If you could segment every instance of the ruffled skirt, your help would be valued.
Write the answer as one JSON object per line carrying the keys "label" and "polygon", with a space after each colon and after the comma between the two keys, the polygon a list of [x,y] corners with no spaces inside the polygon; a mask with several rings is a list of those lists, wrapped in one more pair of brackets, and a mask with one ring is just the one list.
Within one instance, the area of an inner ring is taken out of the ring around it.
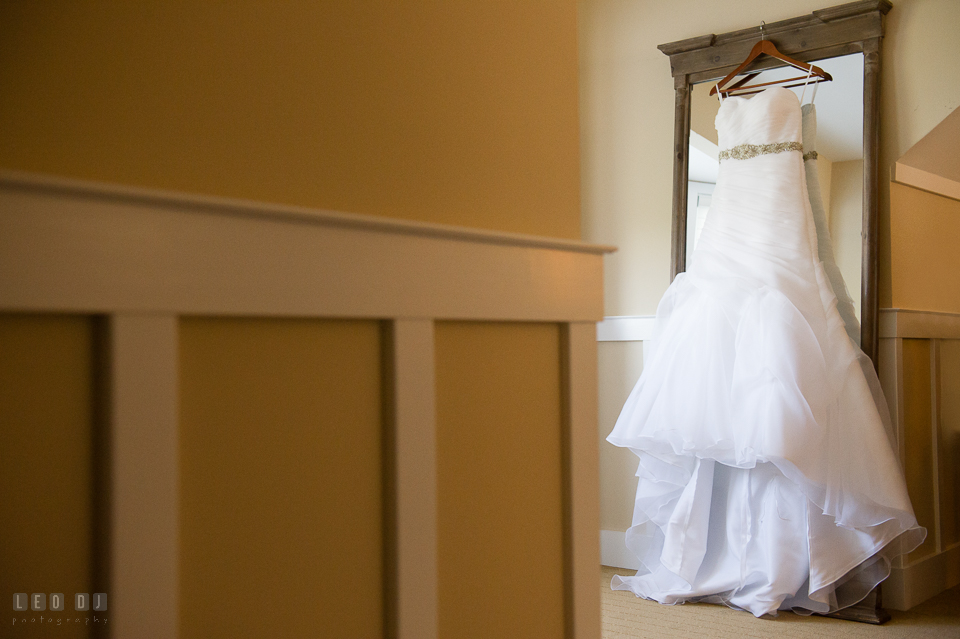
{"label": "ruffled skirt", "polygon": [[[690,271],[675,278],[658,307],[655,336],[647,350],[643,374],[630,395],[608,440],[639,455],[639,483],[632,524],[625,541],[643,565],[636,577],[615,577],[612,586],[667,604],[710,600],[761,615],[789,607],[800,612],[828,612],[856,603],[889,574],[891,559],[918,546],[926,531],[917,525],[894,450],[888,413],[871,363],[848,337],[816,250],[816,238],[802,180],[780,181],[787,170],[801,172],[798,154],[784,154],[731,163],[720,182]],[[756,177],[769,169],[768,182]]]}

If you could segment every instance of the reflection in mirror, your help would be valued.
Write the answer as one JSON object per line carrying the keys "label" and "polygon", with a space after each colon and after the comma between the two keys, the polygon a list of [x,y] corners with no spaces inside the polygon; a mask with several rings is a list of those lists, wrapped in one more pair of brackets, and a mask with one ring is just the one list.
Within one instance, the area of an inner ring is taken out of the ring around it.
{"label": "reflection in mirror", "polygon": [[[804,94],[803,103],[810,103],[815,87],[817,172],[826,222],[832,241],[836,261],[853,301],[857,320],[861,318],[861,250],[863,167],[863,54],[855,54],[813,62],[832,75],[834,81],[806,87],[805,95],[802,87],[791,88],[799,98]],[[719,166],[719,150],[715,120],[720,104],[717,96],[708,96],[714,81],[693,85],[691,100],[691,119],[687,209],[687,254],[688,266],[695,258],[694,250],[708,212]],[[751,84],[787,77],[794,77],[801,72],[790,67],[763,71]]]}

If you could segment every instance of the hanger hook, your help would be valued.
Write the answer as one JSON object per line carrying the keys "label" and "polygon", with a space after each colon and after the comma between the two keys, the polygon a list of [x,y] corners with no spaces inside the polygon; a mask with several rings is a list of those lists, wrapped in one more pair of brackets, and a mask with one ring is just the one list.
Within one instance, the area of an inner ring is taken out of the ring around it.
{"label": "hanger hook", "polygon": [[765,40],[764,29],[765,25],[765,21],[761,20],[760,30],[761,40]]}

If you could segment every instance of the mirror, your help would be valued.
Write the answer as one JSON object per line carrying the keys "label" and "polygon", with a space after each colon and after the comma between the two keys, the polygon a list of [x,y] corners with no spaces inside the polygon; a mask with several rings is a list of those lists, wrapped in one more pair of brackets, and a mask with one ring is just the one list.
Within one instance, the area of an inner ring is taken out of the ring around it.
{"label": "mirror", "polygon": [[[837,256],[848,290],[856,304],[861,326],[861,348],[876,366],[879,340],[878,253],[878,210],[880,43],[883,32],[883,17],[893,8],[889,0],[861,0],[816,11],[810,14],[765,25],[763,34],[783,53],[801,62],[817,61],[817,65],[834,73],[832,64],[855,64],[840,58],[849,57],[859,61],[861,71],[859,83],[835,77],[834,81],[818,86],[818,116],[824,109],[825,95],[841,91],[840,86],[862,87],[860,105],[862,164],[861,176],[860,259],[859,277],[854,271],[855,251],[849,250],[851,231],[856,224],[855,215],[847,215],[848,206],[833,200],[834,188],[830,184],[831,227],[836,229],[836,243],[842,246]],[[710,156],[709,135],[702,133],[691,134],[695,108],[707,109],[707,103],[695,103],[693,97],[698,91],[709,92],[709,85],[737,68],[761,36],[759,25],[723,34],[711,34],[660,45],[659,50],[669,57],[675,92],[675,109],[671,279],[685,270],[688,244],[697,240],[697,211],[708,209],[709,191],[691,191],[690,177],[703,177],[691,158],[691,145]],[[847,165],[847,153],[830,147],[840,134],[830,134],[825,121],[818,136],[818,151],[833,163]],[[763,56],[752,66],[753,70],[774,69],[783,65],[781,61]],[[854,177],[838,178],[838,185],[852,183]],[[709,132],[713,128],[698,124],[698,128]],[[820,185],[827,191],[825,178]],[[692,211],[688,216],[689,199]]]}
{"label": "mirror", "polygon": [[[815,162],[828,231],[832,240],[835,259],[854,304],[858,322],[861,316],[860,308],[863,151],[863,55],[858,53],[814,62],[831,75],[834,81],[814,86],[789,88],[805,103],[809,103],[816,87],[815,99],[817,132],[816,143],[817,158],[808,160]],[[692,263],[695,248],[708,211],[719,168],[717,132],[714,123],[720,104],[718,97],[708,95],[714,81],[696,83],[691,87],[690,132],[687,190],[685,270]],[[759,83],[796,76],[797,71],[780,67],[764,71],[752,82]]]}

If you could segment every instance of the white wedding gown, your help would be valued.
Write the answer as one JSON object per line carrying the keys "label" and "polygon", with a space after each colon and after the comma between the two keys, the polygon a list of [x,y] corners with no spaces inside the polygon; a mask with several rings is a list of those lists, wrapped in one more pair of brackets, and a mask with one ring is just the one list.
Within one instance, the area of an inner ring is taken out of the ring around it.
{"label": "white wedding gown", "polygon": [[818,249],[817,232],[808,197],[801,145],[801,110],[796,94],[777,86],[750,98],[726,98],[716,118],[722,162],[712,204],[689,270],[677,276],[659,303],[653,340],[647,348],[643,374],[632,391],[608,440],[639,455],[639,482],[632,527],[626,532],[626,544],[643,566],[636,576],[614,576],[612,587],[667,604],[704,600],[746,610],[757,616],[791,608],[799,612],[829,612],[856,603],[889,574],[891,558],[917,547],[927,532],[917,525],[893,446],[887,411],[872,365],[848,335]]}

